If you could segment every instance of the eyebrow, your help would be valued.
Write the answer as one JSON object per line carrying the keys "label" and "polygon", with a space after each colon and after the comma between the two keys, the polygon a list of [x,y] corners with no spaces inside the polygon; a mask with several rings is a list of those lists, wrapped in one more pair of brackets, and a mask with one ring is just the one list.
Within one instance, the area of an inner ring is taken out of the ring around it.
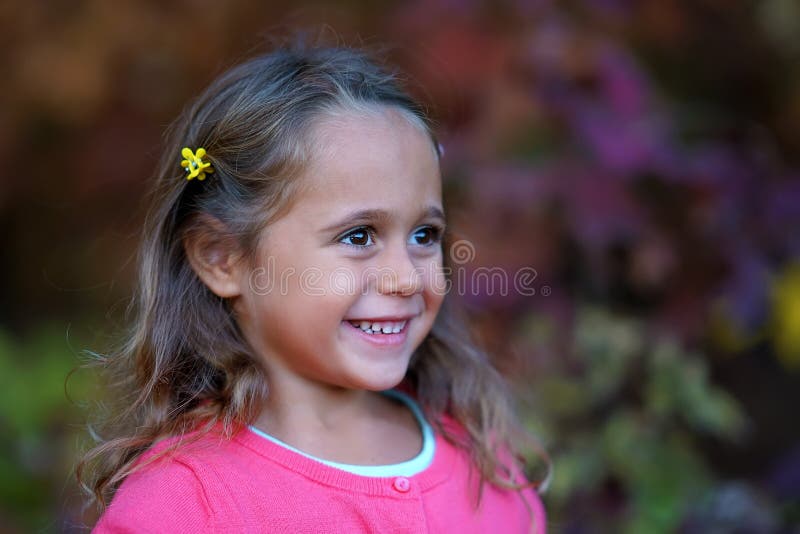
{"label": "eyebrow", "polygon": [[[391,212],[380,209],[364,209],[353,212],[349,214],[339,221],[321,230],[321,232],[326,232],[334,230],[359,223],[369,222],[378,223],[385,223],[391,219]],[[421,219],[428,218],[436,218],[444,222],[445,218],[444,212],[438,207],[434,206],[428,206],[422,213]]]}

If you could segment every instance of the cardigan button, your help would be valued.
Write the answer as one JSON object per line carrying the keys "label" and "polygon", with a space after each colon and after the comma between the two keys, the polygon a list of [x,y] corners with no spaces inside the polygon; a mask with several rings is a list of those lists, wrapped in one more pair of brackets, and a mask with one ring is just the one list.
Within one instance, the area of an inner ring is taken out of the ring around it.
{"label": "cardigan button", "polygon": [[410,482],[408,478],[404,477],[398,477],[394,479],[393,484],[394,489],[402,493],[407,493],[410,489]]}

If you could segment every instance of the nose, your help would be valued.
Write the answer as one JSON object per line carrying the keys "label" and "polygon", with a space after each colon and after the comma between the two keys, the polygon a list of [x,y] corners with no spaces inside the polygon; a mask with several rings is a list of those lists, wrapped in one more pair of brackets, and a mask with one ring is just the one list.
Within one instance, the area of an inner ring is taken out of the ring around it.
{"label": "nose", "polygon": [[405,244],[397,244],[386,249],[381,256],[381,261],[378,268],[377,289],[380,294],[394,294],[408,296],[421,292],[424,286],[424,270],[416,264],[413,257]]}

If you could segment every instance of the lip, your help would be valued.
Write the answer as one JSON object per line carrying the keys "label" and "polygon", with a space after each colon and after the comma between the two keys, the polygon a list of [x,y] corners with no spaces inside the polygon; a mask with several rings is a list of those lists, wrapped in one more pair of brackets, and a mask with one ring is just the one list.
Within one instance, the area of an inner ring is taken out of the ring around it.
{"label": "lip", "polygon": [[383,316],[378,317],[362,318],[350,318],[344,320],[346,321],[352,321],[387,322],[395,322],[408,321],[412,319],[419,314],[413,314],[411,315]]}
{"label": "lip", "polygon": [[[409,320],[400,332],[389,334],[367,334],[360,328],[352,325],[348,319],[341,322],[346,332],[374,346],[385,347],[390,347],[403,345],[407,339],[410,321]],[[394,320],[404,320],[402,319],[391,319]]]}

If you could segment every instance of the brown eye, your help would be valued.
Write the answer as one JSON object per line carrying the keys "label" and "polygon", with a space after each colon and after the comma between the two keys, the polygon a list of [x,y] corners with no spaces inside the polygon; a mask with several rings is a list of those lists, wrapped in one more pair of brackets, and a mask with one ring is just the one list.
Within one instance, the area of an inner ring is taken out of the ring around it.
{"label": "brown eye", "polygon": [[366,228],[358,228],[349,232],[342,237],[339,241],[351,246],[362,247],[370,246],[372,243],[372,237],[370,231]]}
{"label": "brown eye", "polygon": [[441,231],[437,228],[429,226],[418,228],[412,235],[411,238],[412,244],[426,246],[432,245],[437,243],[440,241]]}

